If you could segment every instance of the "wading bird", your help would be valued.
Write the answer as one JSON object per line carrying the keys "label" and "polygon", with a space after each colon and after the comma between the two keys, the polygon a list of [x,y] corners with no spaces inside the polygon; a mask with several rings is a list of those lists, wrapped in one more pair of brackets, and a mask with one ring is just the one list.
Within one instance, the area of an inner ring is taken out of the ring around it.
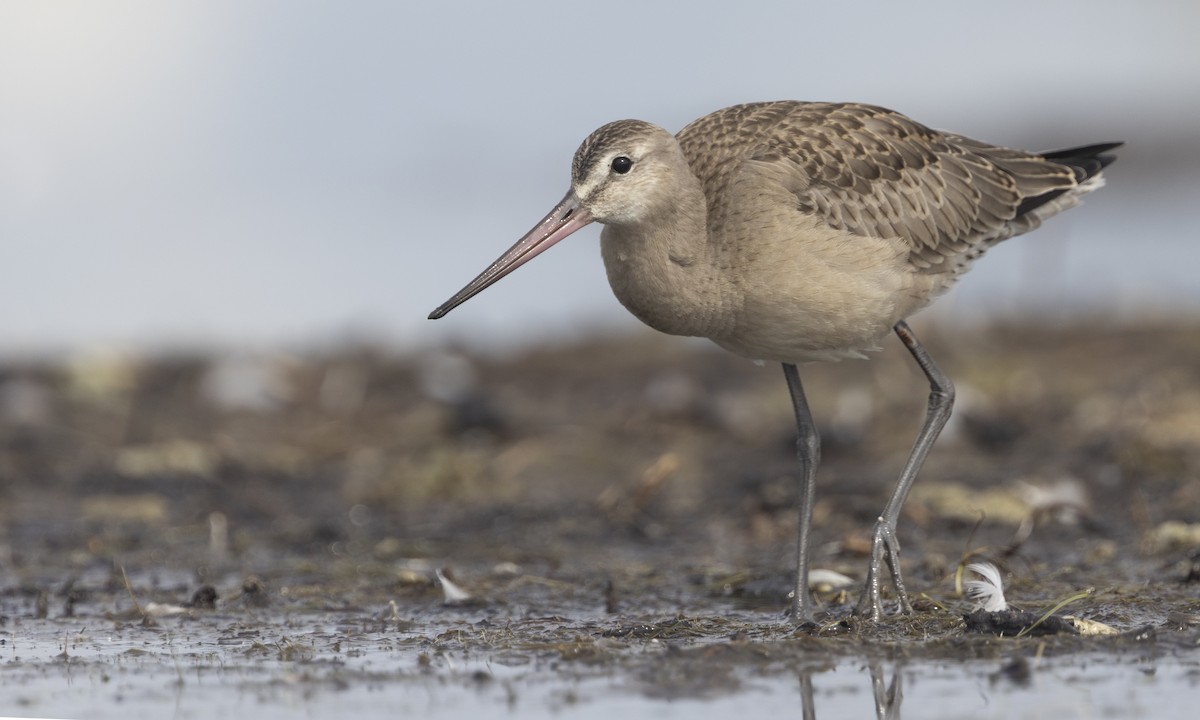
{"label": "wading bird", "polygon": [[1102,174],[1119,142],[1034,154],[987,144],[960,135],[933,130],[891,110],[865,104],[782,101],[745,104],[722,109],[694,121],[676,135],[645,121],[623,120],[604,125],[586,138],[573,157],[570,191],[548,215],[482,273],[428,317],[437,319],[562,239],[594,221],[603,224],[601,251],[610,284],[620,302],[646,324],[668,334],[705,337],[740,356],[782,362],[797,420],[800,475],[797,576],[791,611],[797,621],[813,621],[813,603],[808,589],[809,539],[820,442],[801,383],[797,363],[863,357],[893,330],[928,378],[931,390],[926,418],[893,492],[875,524],[866,584],[855,612],[881,618],[881,568],[886,561],[902,612],[911,611],[901,574],[896,526],[905,498],[932,444],[950,416],[955,390],[904,321],[950,287],[990,246],[1035,228],[1104,184]]}

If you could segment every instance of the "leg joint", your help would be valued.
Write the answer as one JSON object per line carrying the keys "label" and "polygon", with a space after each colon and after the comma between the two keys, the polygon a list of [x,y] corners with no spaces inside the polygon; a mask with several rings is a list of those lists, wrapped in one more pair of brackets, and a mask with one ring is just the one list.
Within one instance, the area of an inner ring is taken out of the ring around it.
{"label": "leg joint", "polygon": [[956,390],[952,381],[948,377],[944,376],[936,379],[931,379],[930,404],[949,407],[953,406],[956,396]]}
{"label": "leg joint", "polygon": [[810,426],[797,435],[797,450],[800,457],[808,460],[814,468],[819,465],[821,452],[821,443],[820,436],[815,427]]}

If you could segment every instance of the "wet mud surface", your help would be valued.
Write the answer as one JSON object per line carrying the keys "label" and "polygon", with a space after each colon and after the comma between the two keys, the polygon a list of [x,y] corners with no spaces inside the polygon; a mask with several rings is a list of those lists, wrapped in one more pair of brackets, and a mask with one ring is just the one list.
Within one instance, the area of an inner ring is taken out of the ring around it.
{"label": "wet mud surface", "polygon": [[[867,562],[870,533],[923,415],[927,386],[897,342],[869,361],[813,366],[801,371],[824,441],[816,510],[814,567],[829,571],[817,588],[818,625],[798,628],[785,616],[794,560],[795,504],[794,430],[782,374],[698,344],[646,334],[487,359],[452,350],[410,355],[362,348],[295,355],[128,357],[103,353],[56,363],[6,361],[0,372],[0,715],[203,716],[217,708],[281,716],[295,710],[457,716],[495,707],[512,713],[631,712],[623,700],[720,709],[723,702],[751,697],[762,712],[779,704],[797,717],[840,696],[857,697],[863,717],[934,692],[920,716],[953,717],[928,711],[965,681],[967,695],[1018,692],[1051,675],[1056,685],[1136,688],[1158,703],[1194,695],[1200,671],[1200,326],[1106,327],[960,330],[914,327],[959,388],[959,405],[906,505],[899,534],[915,613],[874,624],[852,616]],[[977,606],[961,593],[962,566],[981,559],[999,566],[1010,605],[1038,617],[1067,600],[1058,613],[1104,624],[1113,635],[972,632],[964,618]]]}

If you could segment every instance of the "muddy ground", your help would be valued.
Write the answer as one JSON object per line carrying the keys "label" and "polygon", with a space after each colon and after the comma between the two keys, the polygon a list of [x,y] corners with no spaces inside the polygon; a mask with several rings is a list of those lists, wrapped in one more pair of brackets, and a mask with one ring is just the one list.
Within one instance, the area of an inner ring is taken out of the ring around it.
{"label": "muddy ground", "polygon": [[[8,645],[0,715],[51,711],[60,673],[88,678],[86,701],[103,703],[161,690],[121,684],[142,672],[184,686],[232,684],[262,700],[278,692],[330,693],[422,679],[485,687],[510,706],[533,677],[622,676],[624,691],[647,697],[708,698],[738,691],[753,675],[815,671],[843,658],[878,661],[988,659],[1020,685],[1027,658],[1078,655],[1180,658],[1196,684],[1200,614],[1200,324],[1113,328],[1099,321],[1067,327],[955,330],[914,326],[959,388],[959,404],[905,508],[900,534],[906,578],[917,612],[875,625],[850,616],[865,569],[868,535],[923,416],[927,385],[894,339],[872,361],[810,366],[802,374],[824,441],[815,518],[815,567],[844,574],[853,585],[817,588],[822,620],[799,630],[784,616],[794,560],[795,500],[794,429],[782,374],[701,344],[644,333],[490,359],[451,349],[412,355],[363,347],[319,353],[209,357],[192,353],[143,358],[101,353],[55,362],[0,363],[0,652]],[[975,606],[955,588],[959,565],[984,558],[1001,567],[1010,603],[1039,612],[1073,596],[1062,612],[1108,624],[1118,635],[1003,638],[967,632],[962,617]],[[448,603],[439,570],[469,597]],[[550,702],[571,706],[575,691],[561,689]]]}

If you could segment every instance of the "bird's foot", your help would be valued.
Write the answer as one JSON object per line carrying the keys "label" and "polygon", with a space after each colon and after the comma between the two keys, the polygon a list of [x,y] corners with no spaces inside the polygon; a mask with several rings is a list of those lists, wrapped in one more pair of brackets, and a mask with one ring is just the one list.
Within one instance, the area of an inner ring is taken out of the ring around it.
{"label": "bird's foot", "polygon": [[894,525],[886,522],[881,516],[876,522],[873,533],[871,557],[865,587],[855,610],[856,615],[865,616],[876,622],[882,619],[881,587],[883,563],[886,561],[898,599],[901,613],[911,613],[912,609],[901,574],[899,562],[900,545],[896,537]]}
{"label": "bird's foot", "polygon": [[816,624],[814,614],[813,604],[810,594],[806,592],[802,593],[793,592],[791,595],[791,603],[788,610],[788,616],[792,622],[799,626],[813,626]]}

